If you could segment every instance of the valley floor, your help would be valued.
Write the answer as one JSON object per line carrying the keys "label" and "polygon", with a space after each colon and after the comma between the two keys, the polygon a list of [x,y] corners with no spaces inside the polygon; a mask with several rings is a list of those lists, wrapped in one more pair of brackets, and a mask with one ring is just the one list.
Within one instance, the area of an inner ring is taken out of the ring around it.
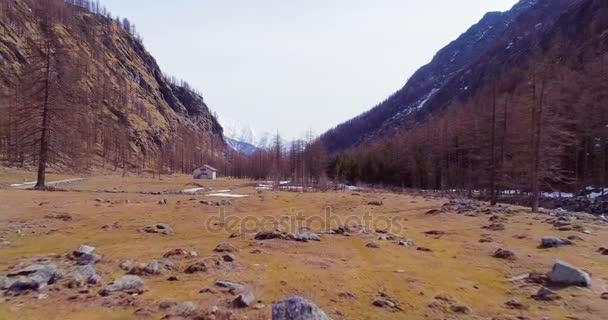
{"label": "valley floor", "polygon": [[[10,184],[32,181],[32,173],[0,170],[0,275],[30,264],[38,258],[46,258],[68,273],[75,265],[66,255],[83,244],[94,246],[101,259],[94,267],[103,280],[101,285],[70,289],[60,282],[22,296],[0,296],[0,319],[137,319],[136,310],[158,320],[167,312],[158,307],[163,303],[192,301],[203,310],[211,310],[214,306],[232,313],[235,318],[270,319],[272,303],[294,294],[311,299],[333,319],[515,319],[607,319],[608,301],[600,298],[608,289],[608,256],[597,251],[601,247],[608,247],[608,225],[585,216],[572,222],[577,228],[559,232],[551,215],[530,213],[527,209],[516,207],[500,212],[472,212],[460,214],[446,210],[428,214],[430,210],[441,208],[448,200],[381,193],[328,192],[320,193],[279,192],[256,189],[254,182],[239,180],[194,181],[188,176],[168,176],[158,179],[112,176],[96,176],[60,186],[68,191],[41,192],[12,188]],[[170,257],[176,268],[157,275],[142,276],[147,290],[142,295],[103,297],[97,293],[109,282],[127,273],[118,266],[126,260],[145,264],[177,248],[197,252],[199,257]],[[590,288],[551,288],[562,298],[548,303],[531,298],[542,285],[512,278],[533,272],[548,273],[557,258],[590,272],[594,282]],[[320,235],[321,241],[299,242],[286,239],[254,240],[256,232],[276,229],[273,221],[281,221],[281,232],[296,232],[298,223],[310,222],[309,228]],[[238,282],[250,289],[258,301],[250,308],[232,308],[233,295],[214,285],[215,280]],[[201,258],[227,255],[213,251],[221,243],[228,243],[238,250],[230,253],[232,262],[222,262],[205,272],[189,274],[182,272]],[[549,249],[537,248],[543,235],[575,239],[575,245]],[[159,223],[168,224],[176,232],[172,235],[145,233],[139,229]],[[494,258],[493,254],[501,247],[516,254],[513,260]],[[212,193],[246,195],[242,198],[205,196]],[[374,302],[387,300],[396,303],[397,307],[375,306]],[[411,239],[415,246],[397,245],[397,241]],[[206,188],[194,194],[183,194],[179,191]],[[49,181],[80,177],[50,176]],[[505,228],[485,228],[494,223]],[[179,281],[167,281],[174,275]]]}

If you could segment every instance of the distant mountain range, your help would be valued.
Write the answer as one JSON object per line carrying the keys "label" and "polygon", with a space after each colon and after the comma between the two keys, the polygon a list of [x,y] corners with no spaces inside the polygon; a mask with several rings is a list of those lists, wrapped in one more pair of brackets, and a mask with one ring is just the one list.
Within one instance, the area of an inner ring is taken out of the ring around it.
{"label": "distant mountain range", "polygon": [[228,117],[220,116],[219,120],[224,130],[224,136],[227,143],[232,149],[249,155],[260,149],[269,148],[272,144],[274,134],[267,132],[258,133],[250,125],[233,119]]}

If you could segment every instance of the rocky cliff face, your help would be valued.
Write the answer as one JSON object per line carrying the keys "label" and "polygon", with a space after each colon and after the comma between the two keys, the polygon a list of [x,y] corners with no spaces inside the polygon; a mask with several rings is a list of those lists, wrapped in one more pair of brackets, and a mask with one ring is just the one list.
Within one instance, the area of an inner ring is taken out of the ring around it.
{"label": "rocky cliff face", "polygon": [[[322,140],[330,151],[334,152],[347,149],[367,141],[371,141],[401,129],[419,126],[429,114],[445,107],[453,99],[463,99],[474,95],[478,83],[471,77],[472,71],[477,70],[481,63],[495,56],[502,56],[516,51],[537,33],[548,32],[561,13],[581,1],[575,0],[562,1],[534,0],[522,0],[507,12],[490,12],[457,39],[438,52],[430,63],[419,69],[402,88],[380,104],[369,111],[336,127],[323,135]],[[469,78],[466,82],[463,78]]]}
{"label": "rocky cliff face", "polygon": [[[141,41],[125,30],[121,24],[114,20],[59,1],[50,1],[55,7],[52,28],[62,47],[73,57],[82,63],[82,78],[79,83],[83,109],[110,131],[120,131],[127,135],[129,153],[135,157],[157,153],[168,144],[182,136],[193,137],[193,143],[199,142],[202,148],[214,148],[208,152],[218,157],[225,148],[222,128],[200,95],[183,83],[167,80],[152,55],[146,50]],[[28,55],[38,50],[43,36],[40,22],[46,10],[36,10],[37,0],[4,0],[0,6],[0,91],[13,91],[18,84],[17,80],[30,62]],[[96,153],[103,154],[99,146]]]}

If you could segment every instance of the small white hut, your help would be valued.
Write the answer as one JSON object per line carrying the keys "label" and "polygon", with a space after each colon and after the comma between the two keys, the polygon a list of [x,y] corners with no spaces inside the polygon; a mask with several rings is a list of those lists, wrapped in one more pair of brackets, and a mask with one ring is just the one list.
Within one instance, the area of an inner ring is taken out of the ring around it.
{"label": "small white hut", "polygon": [[209,179],[214,180],[217,178],[217,174],[218,170],[208,165],[204,165],[204,166],[198,168],[194,170],[193,174],[193,178],[196,179]]}

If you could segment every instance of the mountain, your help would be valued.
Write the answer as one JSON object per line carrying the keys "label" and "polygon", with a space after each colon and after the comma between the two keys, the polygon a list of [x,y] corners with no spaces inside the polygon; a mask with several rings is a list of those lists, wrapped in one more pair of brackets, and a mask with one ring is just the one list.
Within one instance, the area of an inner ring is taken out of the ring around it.
{"label": "mountain", "polygon": [[260,149],[268,148],[272,145],[274,134],[267,132],[258,133],[253,129],[251,125],[238,121],[228,117],[221,116],[219,119],[224,130],[224,136],[226,137],[226,141],[231,148],[237,151],[247,154],[251,154]]}
{"label": "mountain", "polygon": [[[608,118],[608,0],[539,0],[535,2],[522,1],[509,12],[489,15],[438,54],[430,65],[422,68],[405,87],[379,106],[325,134],[322,139],[334,154],[328,173],[340,179],[426,189],[486,190],[485,194],[495,196],[497,190],[520,190],[533,194],[537,206],[540,192],[563,191],[576,192],[589,186],[600,188],[608,184],[608,134],[606,127]],[[453,56],[467,51],[468,61],[458,61]],[[491,41],[477,47],[475,39],[482,40],[491,35]],[[499,34],[490,30],[503,29]]]}
{"label": "mountain", "polygon": [[[154,58],[145,48],[141,40],[132,30],[133,26],[126,19],[119,21],[90,1],[34,0],[5,0],[0,5],[0,93],[8,92],[0,106],[0,121],[0,138],[12,139],[23,129],[8,123],[11,100],[18,107],[22,95],[27,98],[22,81],[36,65],[37,61],[33,56],[44,56],[46,43],[53,43],[58,49],[51,50],[53,57],[65,67],[57,72],[59,80],[62,72],[74,77],[69,87],[72,92],[69,97],[58,88],[55,93],[62,96],[78,109],[78,118],[73,127],[56,128],[56,137],[65,134],[53,147],[60,156],[72,155],[71,149],[82,149],[82,157],[95,158],[86,160],[88,167],[91,161],[101,164],[120,158],[123,166],[140,167],[155,166],[151,161],[164,150],[171,150],[162,160],[174,166],[176,162],[167,158],[180,156],[183,168],[197,164],[203,158],[210,162],[222,156],[226,147],[221,126],[199,93],[186,83],[164,75]],[[13,150],[0,150],[0,159],[4,152],[10,158],[28,148],[15,142]]]}
{"label": "mountain", "polygon": [[[476,24],[437,53],[430,63],[420,68],[408,81],[403,87],[371,110],[332,129],[322,135],[322,140],[330,152],[341,151],[385,135],[399,128],[413,126],[420,120],[419,115],[426,112],[433,100],[444,93],[446,85],[472,65],[488,50],[494,47],[501,38],[507,29],[514,27],[514,23],[518,17],[532,9],[540,0],[522,0],[511,9],[505,12],[489,12]],[[464,86],[463,91],[471,89]],[[558,4],[565,1],[554,1]]]}

